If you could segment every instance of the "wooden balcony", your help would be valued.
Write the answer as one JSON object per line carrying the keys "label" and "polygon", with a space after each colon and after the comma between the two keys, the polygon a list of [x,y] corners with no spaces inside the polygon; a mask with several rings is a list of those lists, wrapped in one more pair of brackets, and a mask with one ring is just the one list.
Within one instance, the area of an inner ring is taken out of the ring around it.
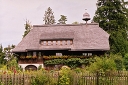
{"label": "wooden balcony", "polygon": [[43,62],[43,58],[42,57],[38,58],[40,57],[28,57],[30,58],[24,57],[20,57],[18,60],[18,64],[42,64]]}

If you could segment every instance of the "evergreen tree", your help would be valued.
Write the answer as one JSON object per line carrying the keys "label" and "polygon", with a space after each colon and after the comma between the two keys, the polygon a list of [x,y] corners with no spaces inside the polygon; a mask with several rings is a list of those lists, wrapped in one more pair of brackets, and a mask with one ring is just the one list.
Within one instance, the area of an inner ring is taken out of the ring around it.
{"label": "evergreen tree", "polygon": [[60,24],[66,24],[67,18],[67,16],[61,15],[60,14],[61,18],[58,20]]}
{"label": "evergreen tree", "polygon": [[46,22],[44,23],[48,25],[55,24],[55,21],[53,13],[51,8],[49,6],[46,12],[45,10],[44,18],[43,21]]}
{"label": "evergreen tree", "polygon": [[[5,55],[4,51],[3,53],[3,48],[1,44],[0,47],[0,64],[2,64],[2,65],[5,64],[5,61],[7,60],[4,59]],[[0,66],[1,66],[1,65],[0,65]]]}
{"label": "evergreen tree", "polygon": [[127,47],[128,45],[127,40],[127,36],[126,32],[128,28],[128,20],[127,13],[128,15],[127,9],[124,5],[124,4],[123,0],[98,0],[97,3],[97,12],[96,10],[95,15],[93,19],[94,22],[98,22],[100,27],[102,28],[109,33],[110,33],[110,46],[111,50],[110,51],[114,53],[121,53],[123,56],[127,51],[128,53],[128,47]]}
{"label": "evergreen tree", "polygon": [[0,45],[0,53],[2,53],[3,49],[2,45]]}
{"label": "evergreen tree", "polygon": [[29,33],[32,27],[30,24],[29,20],[26,20],[25,26],[25,30],[24,33],[23,38]]}
{"label": "evergreen tree", "polygon": [[101,28],[102,28],[107,31],[116,30],[122,29],[126,29],[128,26],[126,23],[128,22],[126,21],[128,21],[126,16],[125,15],[126,10],[123,9],[125,9],[123,5],[120,3],[123,3],[119,0],[98,0],[97,5],[97,11],[95,13],[94,19],[93,17],[94,22],[98,22]]}

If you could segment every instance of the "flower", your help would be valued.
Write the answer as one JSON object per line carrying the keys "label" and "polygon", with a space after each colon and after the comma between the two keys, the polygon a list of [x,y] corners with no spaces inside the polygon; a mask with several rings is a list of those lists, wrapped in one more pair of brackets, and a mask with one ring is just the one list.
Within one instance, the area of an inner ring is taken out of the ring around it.
{"label": "flower", "polygon": [[26,58],[32,58],[32,56],[26,56]]}

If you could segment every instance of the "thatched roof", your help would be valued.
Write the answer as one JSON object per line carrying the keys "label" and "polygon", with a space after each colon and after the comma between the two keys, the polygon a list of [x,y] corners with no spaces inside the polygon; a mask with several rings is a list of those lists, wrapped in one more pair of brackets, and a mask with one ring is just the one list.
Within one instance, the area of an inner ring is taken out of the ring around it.
{"label": "thatched roof", "polygon": [[[67,24],[63,25],[34,25],[33,28],[22,40],[13,50],[13,52],[24,52],[30,50],[63,50],[82,51],[80,50],[85,51],[97,50],[106,51],[110,49],[109,44],[109,34],[106,32],[101,28],[99,26],[97,23],[92,23],[88,24],[84,24],[72,25]],[[60,46],[58,45],[44,46],[40,44],[40,41],[43,40],[50,40],[52,39],[73,39],[73,44],[69,46],[63,45],[65,46],[61,45]]]}

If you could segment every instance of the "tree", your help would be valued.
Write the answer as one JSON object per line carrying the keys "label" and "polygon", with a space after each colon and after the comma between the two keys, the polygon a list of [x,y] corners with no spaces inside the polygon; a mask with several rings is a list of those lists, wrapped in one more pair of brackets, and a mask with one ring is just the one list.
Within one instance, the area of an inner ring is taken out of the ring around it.
{"label": "tree", "polygon": [[101,56],[99,57],[95,57],[95,59],[94,57],[95,61],[96,62],[92,63],[91,64],[88,68],[88,70],[94,72],[98,72],[103,71],[103,72],[116,70],[116,64],[114,60],[115,59],[110,58],[112,57]]}
{"label": "tree", "polygon": [[97,5],[97,12],[96,10],[95,15],[93,19],[94,22],[98,22],[100,27],[102,28],[109,33],[110,33],[110,44],[111,52],[118,53],[120,52],[124,57],[124,53],[128,52],[128,49],[127,44],[128,46],[127,40],[127,36],[126,32],[128,28],[128,17],[126,15],[128,14],[126,9],[128,9],[122,4],[125,2],[121,2],[124,0],[98,0]]}
{"label": "tree", "polygon": [[3,53],[3,48],[1,44],[0,46],[0,64],[2,64],[2,65],[6,63],[6,60],[4,59],[5,55],[4,51]]}
{"label": "tree", "polygon": [[121,3],[123,3],[119,0],[98,0],[97,5],[97,12],[96,10],[95,15],[93,19],[94,21],[99,23],[100,27],[107,31],[122,29],[126,29],[128,26],[126,23],[128,21],[127,18],[124,13],[127,11],[123,9],[125,9],[124,6],[123,7]]}
{"label": "tree", "polygon": [[61,15],[60,14],[61,18],[58,20],[60,24],[66,24],[67,18],[67,16]]}
{"label": "tree", "polygon": [[128,70],[128,53],[126,53],[123,59],[123,62],[126,70]]}
{"label": "tree", "polygon": [[71,24],[80,24],[80,23],[76,21]]}
{"label": "tree", "polygon": [[25,26],[25,30],[24,33],[23,38],[29,33],[32,27],[30,24],[29,20],[26,20]]}
{"label": "tree", "polygon": [[51,8],[49,6],[46,12],[45,10],[44,18],[43,21],[46,22],[44,23],[48,25],[55,24],[55,21],[53,13]]}

